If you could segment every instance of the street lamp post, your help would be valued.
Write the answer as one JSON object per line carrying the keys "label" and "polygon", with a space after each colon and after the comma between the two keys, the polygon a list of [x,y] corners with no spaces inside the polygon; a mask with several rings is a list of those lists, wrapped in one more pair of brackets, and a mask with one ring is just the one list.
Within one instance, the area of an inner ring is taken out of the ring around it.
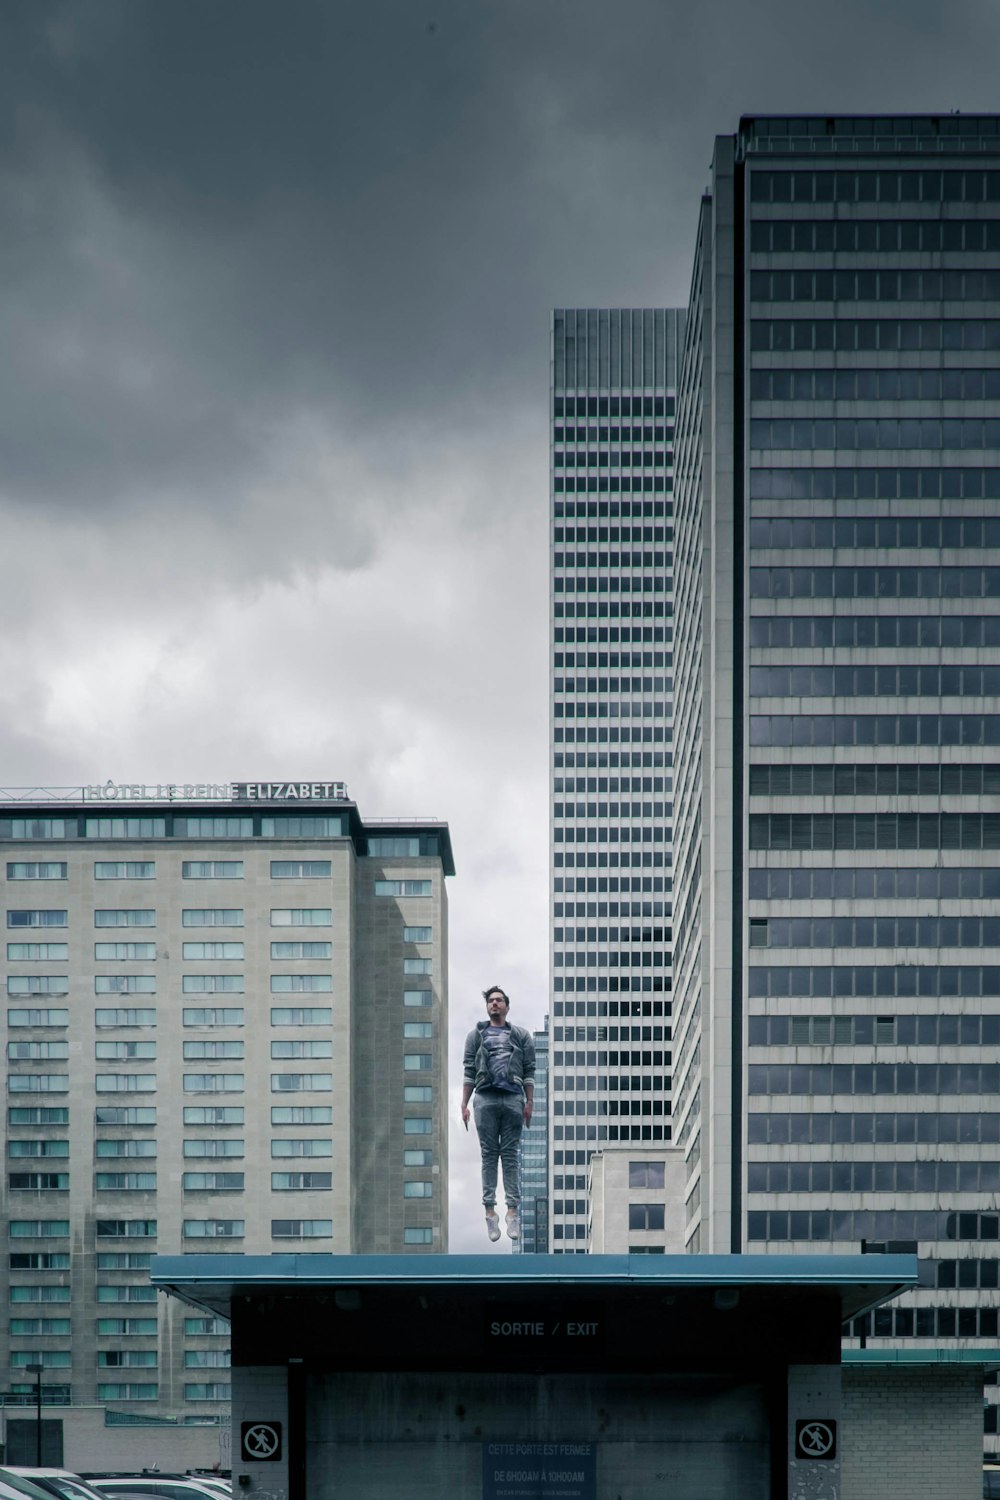
{"label": "street lamp post", "polygon": [[43,1366],[40,1362],[26,1365],[27,1372],[36,1376],[36,1467],[41,1467],[42,1461],[42,1376]]}

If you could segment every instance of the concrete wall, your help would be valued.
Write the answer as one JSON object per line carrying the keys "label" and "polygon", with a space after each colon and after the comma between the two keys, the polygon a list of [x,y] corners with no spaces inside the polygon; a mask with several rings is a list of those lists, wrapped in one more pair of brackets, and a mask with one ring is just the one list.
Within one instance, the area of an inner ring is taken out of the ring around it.
{"label": "concrete wall", "polygon": [[[221,1461],[222,1467],[228,1467],[229,1426],[153,1425],[105,1426],[103,1406],[58,1407],[46,1405],[43,1409],[43,1423],[61,1422],[63,1430],[63,1466],[76,1471],[120,1470],[126,1472],[154,1465],[165,1471],[182,1471],[192,1468],[210,1469]],[[8,1424],[24,1421],[34,1430],[34,1410],[30,1407],[0,1408],[1,1430],[6,1443]]]}
{"label": "concrete wall", "polygon": [[933,1366],[918,1368],[863,1368],[844,1366],[842,1373],[843,1448],[842,1453],[842,1500],[980,1500],[982,1489],[982,1371],[979,1367]]}
{"label": "concrete wall", "polygon": [[310,1500],[345,1495],[354,1500],[438,1500],[445,1495],[472,1497],[494,1492],[484,1486],[484,1456],[494,1444],[595,1444],[597,1495],[640,1500],[728,1500],[767,1500],[769,1493],[768,1429],[761,1389],[716,1381],[642,1376],[545,1376],[454,1373],[437,1375],[333,1374],[312,1378],[308,1384],[306,1489]]}

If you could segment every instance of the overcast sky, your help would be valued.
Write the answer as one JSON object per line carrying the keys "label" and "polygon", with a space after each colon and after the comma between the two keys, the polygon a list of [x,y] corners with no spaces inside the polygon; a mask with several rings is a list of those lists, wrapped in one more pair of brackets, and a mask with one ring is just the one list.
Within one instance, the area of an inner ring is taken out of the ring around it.
{"label": "overcast sky", "polygon": [[[491,981],[513,996],[512,1019],[537,1027],[547,1007],[547,330],[552,306],[684,305],[697,208],[716,135],[734,131],[741,112],[985,110],[997,106],[1000,10],[993,0],[754,0],[281,0],[5,0],[0,9],[0,488],[4,551],[0,612],[0,785],[299,777],[345,779],[364,816],[435,815],[450,821],[458,873],[451,883],[452,1118],[456,1119],[461,1042]],[[475,1136],[452,1137],[452,1249],[488,1251],[477,1203]]]}

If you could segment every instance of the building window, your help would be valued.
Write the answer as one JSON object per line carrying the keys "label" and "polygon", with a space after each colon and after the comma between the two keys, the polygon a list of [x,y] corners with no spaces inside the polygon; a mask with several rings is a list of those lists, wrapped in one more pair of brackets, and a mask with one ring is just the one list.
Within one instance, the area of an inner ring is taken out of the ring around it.
{"label": "building window", "polygon": [[68,1075],[55,1074],[8,1075],[8,1092],[13,1093],[69,1093]]}
{"label": "building window", "polygon": [[430,1038],[433,1034],[433,1024],[430,1022],[404,1022],[403,1034],[405,1038]]}
{"label": "building window", "polygon": [[151,961],[157,959],[155,942],[96,942],[94,946],[94,958],[98,961],[145,960]]}
{"label": "building window", "polygon": [[95,1046],[95,1056],[97,1060],[122,1061],[156,1059],[156,1041],[96,1041]]}
{"label": "building window", "polygon": [[41,1350],[12,1350],[10,1357],[11,1366],[15,1368],[22,1368],[32,1364],[36,1364],[49,1368],[68,1368],[71,1364],[71,1356],[70,1351]]}
{"label": "building window", "polygon": [[12,1008],[7,1011],[8,1028],[25,1027],[64,1027],[68,1025],[68,1010],[61,1008],[29,1009],[18,1009]]}
{"label": "building window", "polygon": [[429,1085],[406,1085],[404,1089],[404,1103],[430,1103],[433,1099],[433,1088]]}
{"label": "building window", "polygon": [[332,1024],[332,1007],[272,1007],[270,1012],[271,1026],[328,1025]]}
{"label": "building window", "polygon": [[184,1060],[242,1060],[245,1054],[245,1043],[241,1040],[184,1040],[182,1048]]}
{"label": "building window", "polygon": [[231,861],[184,861],[182,865],[182,879],[242,879],[244,874],[244,864],[243,860]]}
{"label": "building window", "polygon": [[151,909],[97,909],[94,913],[94,925],[99,928],[120,927],[152,927],[156,925],[156,911]]}
{"label": "building window", "polygon": [[433,1123],[430,1117],[406,1117],[403,1122],[404,1134],[415,1135],[433,1133]]}
{"label": "building window", "polygon": [[182,1173],[182,1187],[184,1191],[243,1192],[245,1175],[243,1172],[200,1172],[191,1171]]}
{"label": "building window", "polygon": [[287,1139],[272,1139],[271,1144],[271,1158],[317,1157],[324,1158],[332,1158],[332,1140],[323,1138],[291,1138]]}
{"label": "building window", "polygon": [[328,1191],[332,1189],[332,1174],[328,1172],[297,1171],[271,1172],[271,1187],[273,1191]]}
{"label": "building window", "polygon": [[271,1092],[293,1091],[314,1092],[332,1092],[332,1073],[288,1073],[286,1074],[271,1074]]}
{"label": "building window", "polygon": [[187,974],[182,977],[182,993],[187,994],[220,993],[232,993],[241,994],[245,992],[245,980],[243,975],[229,974]]}
{"label": "building window", "polygon": [[429,1149],[408,1149],[403,1152],[403,1163],[405,1167],[430,1167],[433,1163],[433,1154]]}
{"label": "building window", "polygon": [[253,838],[253,817],[177,817],[174,821],[174,836],[178,838],[192,837],[207,838]]}
{"label": "building window", "polygon": [[100,1158],[155,1158],[157,1154],[157,1143],[154,1139],[136,1138],[98,1138],[95,1143],[95,1157]]}
{"label": "building window", "polygon": [[332,1123],[332,1108],[328,1106],[296,1105],[292,1106],[271,1106],[271,1122],[272,1126],[291,1125],[320,1125]]}
{"label": "building window", "polygon": [[240,1138],[225,1138],[213,1137],[204,1139],[190,1138],[185,1139],[183,1145],[183,1157],[188,1158],[243,1158],[245,1153],[245,1141]]}
{"label": "building window", "polygon": [[244,923],[244,909],[224,908],[211,908],[207,909],[182,909],[182,927],[242,927]]}
{"label": "building window", "polygon": [[405,958],[403,965],[403,972],[407,975],[430,975],[433,971],[432,959],[428,958]]}
{"label": "building window", "polygon": [[77,819],[0,819],[0,839],[22,839],[26,840],[61,839],[77,836]]}
{"label": "building window", "polygon": [[428,1181],[412,1181],[403,1183],[403,1198],[415,1199],[422,1198],[427,1199],[433,1197],[433,1184]]}
{"label": "building window", "polygon": [[227,1073],[204,1074],[184,1073],[182,1077],[183,1092],[190,1093],[244,1092],[245,1078],[243,1074]]}
{"label": "building window", "polygon": [[157,1221],[148,1219],[117,1219],[115,1220],[98,1220],[96,1224],[96,1235],[100,1238],[118,1238],[157,1237]]}
{"label": "building window", "polygon": [[297,837],[310,838],[325,838],[342,836],[347,833],[346,818],[339,815],[326,816],[270,817],[261,817],[261,836],[280,839]]}
{"label": "building window", "polygon": [[198,960],[244,960],[244,943],[240,941],[204,941],[183,942],[182,949],[182,956],[185,961]]}
{"label": "building window", "polygon": [[404,1006],[414,1008],[431,1006],[433,1002],[433,991],[426,989],[405,990],[403,996]]}
{"label": "building window", "polygon": [[13,1106],[8,1109],[8,1121],[10,1125],[69,1125],[69,1107]]}
{"label": "building window", "polygon": [[217,1335],[230,1335],[230,1322],[222,1317],[214,1316],[199,1316],[184,1319],[184,1333],[188,1336]]}
{"label": "building window", "polygon": [[232,1384],[225,1382],[209,1382],[205,1383],[185,1383],[184,1388],[185,1399],[191,1401],[206,1401],[229,1402],[231,1398]]}
{"label": "building window", "polygon": [[330,878],[332,869],[332,862],[328,860],[271,860],[270,865],[270,874],[273,879]]}
{"label": "building window", "polygon": [[426,1053],[406,1053],[403,1059],[404,1071],[430,1071],[433,1066],[433,1055]]}
{"label": "building window", "polygon": [[155,861],[94,861],[94,877],[99,880],[120,879],[155,879]]}
{"label": "building window", "polygon": [[433,1228],[404,1227],[404,1243],[408,1245],[430,1245],[433,1241]]}
{"label": "building window", "polygon": [[293,940],[291,941],[273,941],[270,946],[270,955],[272,960],[289,959],[329,959],[332,955],[332,944],[328,941],[315,941]]}
{"label": "building window", "polygon": [[123,1192],[141,1191],[146,1192],[155,1192],[157,1185],[157,1174],[153,1172],[144,1173],[128,1172],[96,1172],[94,1182],[95,1190],[100,1191]]}
{"label": "building window", "polygon": [[182,1012],[182,1019],[184,1027],[243,1027],[245,1019],[244,1007],[183,1007]]}
{"label": "building window", "polygon": [[216,1238],[237,1239],[245,1237],[245,1221],[241,1219],[211,1219],[184,1219],[182,1233],[184,1239],[197,1239]]}
{"label": "building window", "polygon": [[96,1074],[95,1079],[95,1090],[99,1093],[132,1092],[156,1092],[156,1075],[122,1073],[120,1074]]}
{"label": "building window", "polygon": [[63,996],[69,994],[69,981],[67,976],[45,976],[41,975],[13,976],[7,978],[7,993],[12,996],[43,995]]}
{"label": "building window", "polygon": [[97,1386],[97,1400],[158,1400],[158,1385],[154,1383],[124,1382],[120,1383],[105,1383],[99,1382]]}
{"label": "building window", "polygon": [[273,1239],[295,1239],[328,1238],[332,1237],[332,1219],[276,1219],[271,1221],[271,1235]]}
{"label": "building window", "polygon": [[239,1106],[186,1106],[183,1111],[183,1121],[185,1125],[242,1125],[244,1121],[244,1108]]}
{"label": "building window", "polygon": [[231,1355],[229,1349],[200,1349],[184,1351],[184,1364],[186,1368],[229,1368],[231,1364]]}
{"label": "building window", "polygon": [[161,817],[129,817],[125,818],[88,818],[84,820],[84,837],[104,839],[145,839],[165,837],[166,831],[165,819]]}
{"label": "building window", "polygon": [[419,857],[421,852],[419,836],[415,837],[400,836],[394,837],[368,837],[368,853],[371,857],[394,858]]}
{"label": "building window", "polygon": [[332,908],[293,908],[291,909],[272,909],[270,913],[270,923],[271,927],[293,926],[303,926],[326,927],[332,926]]}
{"label": "building window", "polygon": [[9,1223],[9,1238],[69,1238],[69,1221],[59,1219],[25,1220],[11,1219]]}
{"label": "building window", "polygon": [[23,928],[65,928],[68,924],[66,909],[23,910],[8,909],[7,914],[7,927],[12,929]]}
{"label": "building window", "polygon": [[7,943],[7,957],[9,961],[58,961],[68,959],[68,943]]}
{"label": "building window", "polygon": [[7,881],[24,880],[66,880],[68,875],[68,866],[66,862],[50,861],[31,861],[27,862],[8,862],[6,868]]}
{"label": "building window", "polygon": [[156,994],[156,977],[152,975],[103,975],[95,976],[95,993],[100,994],[127,993]]}
{"label": "building window", "polygon": [[323,1038],[314,1039],[272,1040],[270,1049],[272,1059],[277,1060],[300,1059],[327,1059],[333,1056],[332,1040]]}
{"label": "building window", "polygon": [[665,1226],[665,1206],[660,1204],[629,1203],[629,1230],[663,1230]]}
{"label": "building window", "polygon": [[376,880],[374,884],[374,892],[376,896],[401,897],[430,897],[432,893],[432,880]]}
{"label": "building window", "polygon": [[328,974],[272,974],[270,978],[270,989],[272,993],[328,993],[332,991],[332,976]]}
{"label": "building window", "polygon": [[156,1318],[108,1318],[97,1318],[96,1330],[98,1335],[111,1336],[143,1336],[156,1335],[158,1327]]}
{"label": "building window", "polygon": [[100,1106],[95,1111],[95,1124],[99,1126],[104,1125],[155,1125],[157,1116],[155,1107],[129,1106]]}

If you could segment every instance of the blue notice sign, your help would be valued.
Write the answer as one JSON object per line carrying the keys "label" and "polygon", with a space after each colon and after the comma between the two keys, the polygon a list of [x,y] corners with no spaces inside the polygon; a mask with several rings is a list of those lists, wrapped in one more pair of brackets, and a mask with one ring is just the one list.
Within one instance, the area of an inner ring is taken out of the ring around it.
{"label": "blue notice sign", "polygon": [[482,1445],[483,1475],[482,1500],[596,1500],[596,1445],[575,1443],[526,1443],[497,1442]]}

